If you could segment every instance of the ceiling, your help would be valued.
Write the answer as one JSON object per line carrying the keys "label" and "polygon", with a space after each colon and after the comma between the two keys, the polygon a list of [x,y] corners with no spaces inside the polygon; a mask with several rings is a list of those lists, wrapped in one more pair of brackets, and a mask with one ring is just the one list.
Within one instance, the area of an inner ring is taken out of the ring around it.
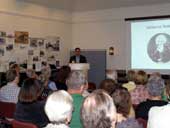
{"label": "ceiling", "polygon": [[17,0],[19,1],[23,1],[40,5],[45,6],[46,6],[63,10],[72,11],[74,12],[91,11],[105,9],[118,8],[122,7],[137,6],[144,5],[161,4],[170,3],[170,0]]}

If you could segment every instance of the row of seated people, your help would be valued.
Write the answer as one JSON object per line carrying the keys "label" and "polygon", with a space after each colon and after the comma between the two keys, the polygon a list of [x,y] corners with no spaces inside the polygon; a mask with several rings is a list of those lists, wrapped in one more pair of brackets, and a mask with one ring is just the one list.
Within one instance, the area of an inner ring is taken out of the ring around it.
{"label": "row of seated people", "polygon": [[[41,86],[38,80],[31,78],[26,80],[20,90],[17,103],[16,108],[14,115],[14,119],[20,121],[31,123],[35,124],[37,127],[56,128],[69,128],[68,124],[70,123],[70,128],[82,128],[80,127],[89,128],[115,128],[115,124],[117,128],[125,127],[126,121],[131,122],[133,126],[137,127],[142,128],[142,125],[139,125],[138,122],[133,119],[128,118],[129,108],[130,108],[129,103],[125,104],[127,108],[115,108],[120,105],[117,104],[121,104],[124,97],[127,97],[128,101],[130,101],[130,95],[126,89],[122,88],[117,88],[113,93],[112,97],[106,92],[102,90],[97,90],[88,95],[85,100],[81,94],[87,83],[84,75],[80,72],[73,72],[70,76],[68,80],[68,92],[64,91],[56,91],[51,94],[47,99],[47,101],[41,100],[37,100],[41,93],[40,88]],[[119,101],[113,100],[121,98]],[[122,93],[124,95],[118,95]],[[82,123],[80,120],[81,117]]]}
{"label": "row of seated people", "polygon": [[[60,124],[64,127],[79,128],[83,127],[86,128],[123,128],[140,128],[144,127],[135,120],[135,116],[132,105],[133,103],[137,106],[136,109],[136,116],[137,118],[141,117],[147,121],[148,117],[148,113],[151,107],[156,106],[162,106],[168,108],[167,102],[161,100],[161,95],[164,91],[165,87],[164,85],[164,81],[160,78],[159,74],[154,74],[147,80],[145,71],[138,71],[134,76],[134,82],[130,80],[130,83],[134,83],[128,86],[127,84],[123,85],[125,87],[119,87],[114,81],[109,79],[102,81],[99,88],[105,90],[106,92],[100,90],[90,94],[84,91],[87,87],[87,82],[86,77],[79,71],[70,73],[66,83],[67,83],[68,91],[69,95],[71,94],[72,99],[74,111],[72,109],[70,110],[72,114],[71,113],[68,120],[67,118],[56,120],[63,115],[58,115],[63,110],[65,105],[56,104],[60,101],[68,100],[60,98],[58,100],[54,98],[56,102],[52,105],[44,112],[44,105],[47,106],[49,97],[56,93],[61,91],[53,92],[47,99],[47,101],[38,99],[42,94],[44,87],[41,82],[34,78],[27,79],[23,84],[19,92],[16,108],[14,116],[14,119],[25,122],[34,123],[37,127],[58,128]],[[162,112],[160,108],[157,108],[152,108],[149,114],[151,118],[148,122],[148,128],[157,128],[153,126],[155,126],[162,123],[164,128],[168,127],[166,120],[167,118],[161,122],[161,120],[155,123],[151,122],[156,120],[161,117],[157,117],[154,109],[160,109],[160,113]],[[48,113],[55,117],[52,119],[49,117],[52,116],[48,114],[47,110],[52,111]],[[137,84],[137,82],[143,82],[146,84]],[[114,111],[109,111],[111,108],[112,105]],[[107,99],[107,100],[103,97],[110,97]],[[138,104],[133,101],[139,101]],[[168,95],[164,95],[164,97],[168,97]],[[84,101],[84,96],[87,96]],[[112,102],[108,100],[110,98]],[[80,120],[80,114],[81,118],[82,122]],[[128,73],[132,75],[133,73]],[[138,100],[133,100],[136,98]],[[132,93],[136,93],[135,95]],[[165,98],[166,100],[169,98]],[[70,123],[68,127],[69,121]],[[145,116],[141,115],[144,114]]]}

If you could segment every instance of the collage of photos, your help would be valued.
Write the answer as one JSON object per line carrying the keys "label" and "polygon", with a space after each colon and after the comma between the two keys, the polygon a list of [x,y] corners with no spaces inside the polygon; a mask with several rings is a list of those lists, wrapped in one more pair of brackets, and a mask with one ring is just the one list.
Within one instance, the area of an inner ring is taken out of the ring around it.
{"label": "collage of photos", "polygon": [[[58,58],[58,54],[60,51],[60,37],[46,37],[42,38],[34,37],[29,37],[29,32],[20,31],[16,31],[13,33],[8,33],[4,31],[0,31],[0,57],[4,57],[7,56],[12,55],[12,58],[18,63],[24,63],[35,64],[44,61],[48,61],[48,63],[51,63],[56,65],[59,66],[59,62],[60,62]],[[3,58],[1,58],[1,61],[5,63],[6,60],[3,60]]]}

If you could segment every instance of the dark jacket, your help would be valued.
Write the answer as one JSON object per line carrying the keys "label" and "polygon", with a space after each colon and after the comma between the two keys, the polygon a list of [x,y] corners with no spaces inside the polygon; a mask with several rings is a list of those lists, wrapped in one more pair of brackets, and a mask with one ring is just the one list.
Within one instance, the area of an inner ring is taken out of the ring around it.
{"label": "dark jacket", "polygon": [[67,91],[68,89],[67,85],[64,83],[59,82],[55,82],[56,86],[58,90],[63,90]]}
{"label": "dark jacket", "polygon": [[[80,63],[87,63],[86,57],[82,55],[80,55]],[[74,61],[75,64],[76,62],[76,56],[75,55],[70,57],[70,61],[68,62],[72,63]]]}
{"label": "dark jacket", "polygon": [[135,111],[136,115],[136,118],[142,118],[146,120],[148,120],[148,114],[151,107],[156,106],[162,106],[167,104],[168,102],[160,100],[151,100],[147,99],[147,100],[143,102],[138,105]]}
{"label": "dark jacket", "polygon": [[16,120],[25,122],[32,123],[36,125],[40,128],[45,127],[49,122],[48,118],[45,113],[44,109],[45,101],[34,101],[36,102],[28,103],[24,103],[18,102],[16,106],[16,110],[14,115],[14,119],[16,119]]}

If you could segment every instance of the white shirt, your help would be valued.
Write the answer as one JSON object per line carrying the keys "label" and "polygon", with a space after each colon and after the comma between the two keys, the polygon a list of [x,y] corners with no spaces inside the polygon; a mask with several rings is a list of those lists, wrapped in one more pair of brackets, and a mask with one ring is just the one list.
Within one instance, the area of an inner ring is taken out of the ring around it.
{"label": "white shirt", "polygon": [[58,124],[60,125],[54,124],[49,124],[44,128],[68,128],[70,127],[64,124]]}
{"label": "white shirt", "polygon": [[167,105],[159,107],[152,107],[149,112],[149,115],[147,128],[170,128],[170,104],[167,104]]}
{"label": "white shirt", "polygon": [[7,85],[3,86],[0,90],[0,101],[8,102],[17,103],[18,99],[18,95],[20,90],[20,86],[19,88],[17,84],[16,86],[16,84],[11,82],[12,83],[7,83]]}

